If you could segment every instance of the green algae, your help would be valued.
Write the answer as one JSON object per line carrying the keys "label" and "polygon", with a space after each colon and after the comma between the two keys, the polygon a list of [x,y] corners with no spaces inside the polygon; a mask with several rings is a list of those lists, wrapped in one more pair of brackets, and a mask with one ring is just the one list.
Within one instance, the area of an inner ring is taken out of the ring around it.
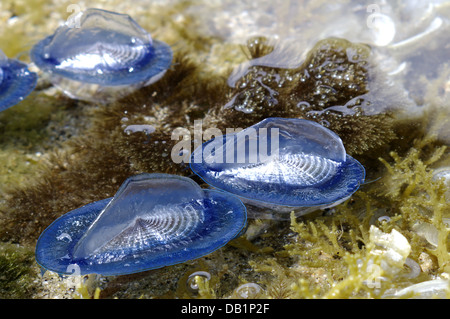
{"label": "green algae", "polygon": [[[293,298],[377,298],[389,296],[388,292],[439,277],[449,279],[448,261],[450,257],[448,243],[450,229],[443,222],[444,217],[448,218],[450,203],[444,194],[446,190],[442,180],[434,180],[431,165],[439,159],[446,151],[446,147],[434,147],[432,153],[424,152],[423,148],[437,141],[432,136],[416,142],[404,158],[393,152],[391,160],[379,159],[386,165],[387,169],[379,184],[389,186],[381,188],[377,185],[372,185],[366,190],[357,192],[353,198],[345,203],[336,207],[333,216],[305,216],[300,223],[292,216],[291,227],[298,235],[292,239],[293,243],[286,245],[282,251],[278,252],[279,257],[250,262],[255,271],[271,273],[263,282],[266,286],[267,297],[286,296]],[[411,244],[410,258],[418,262],[421,267],[421,272],[417,277],[409,278],[405,266],[397,265],[399,272],[392,277],[381,271],[374,276],[373,269],[382,269],[380,255],[372,253],[378,248],[370,238],[370,226],[377,225],[385,234],[397,229]],[[439,235],[437,247],[430,246],[414,231],[414,226],[419,220],[434,225]],[[382,209],[382,215],[391,216],[388,220],[374,219]],[[287,255],[296,261],[288,264],[280,257]],[[384,281],[374,281],[382,276]],[[426,263],[422,256],[429,256]],[[286,283],[280,287],[280,282]]]}
{"label": "green algae", "polygon": [[[261,237],[253,245],[273,245],[275,238],[287,240],[287,244],[272,250],[252,249],[247,262],[259,277],[242,274],[238,282],[224,294],[217,293],[222,278],[213,276],[211,282],[205,282],[204,278],[198,278],[199,298],[238,297],[235,292],[239,285],[248,282],[256,282],[264,289],[256,298],[398,298],[421,297],[413,292],[395,295],[400,289],[439,278],[449,280],[448,263],[448,242],[449,228],[443,224],[442,219],[448,216],[449,204],[445,197],[445,188],[442,181],[434,180],[432,166],[446,154],[446,147],[439,145],[434,137],[427,136],[414,142],[414,147],[401,157],[393,151],[388,159],[380,159],[386,167],[380,180],[366,185],[349,200],[343,204],[333,208],[333,212],[323,215],[316,213],[298,218],[292,215],[290,227],[293,232],[289,235],[281,234],[279,230],[286,229],[285,225],[277,223],[275,227],[265,232],[266,236]],[[386,259],[375,234],[392,234],[394,230],[411,248],[406,250],[407,257],[417,262],[420,267],[420,273],[410,277],[411,269],[402,262],[392,264],[389,268],[383,269]],[[418,220],[424,220],[436,226],[441,240],[435,248],[426,242],[415,230],[414,226]],[[440,298],[450,295],[450,288],[436,296]],[[379,192],[386,189],[392,190],[388,192]],[[389,187],[379,187],[388,183]]]}
{"label": "green algae", "polygon": [[0,169],[0,191],[8,187],[12,187],[14,185],[23,184],[30,174],[31,176],[36,169],[36,167],[40,165],[40,161],[39,157],[28,154],[25,152],[18,150],[14,148],[5,148],[0,151],[0,162],[2,162],[2,165]]}
{"label": "green algae", "polygon": [[67,101],[61,100],[40,94],[32,93],[31,96],[13,107],[0,113],[0,144],[4,145],[7,144],[23,148],[36,149],[49,134],[47,127],[50,122],[57,122],[63,119],[68,114],[64,114],[64,108],[67,107]]}
{"label": "green algae", "polygon": [[[420,136],[428,129],[422,120],[408,120],[404,123],[395,118],[395,109],[409,103],[394,89],[384,87],[385,78],[376,68],[370,47],[340,39],[326,39],[315,45],[307,56],[307,61],[298,68],[286,69],[257,66],[237,82],[236,88],[228,88],[226,79],[231,70],[220,66],[266,56],[273,52],[273,44],[262,37],[252,38],[240,53],[236,45],[220,44],[221,40],[190,32],[197,21],[187,18],[180,23],[164,20],[190,4],[185,2],[158,15],[159,19],[140,19],[150,31],[157,28],[157,38],[182,41],[174,58],[174,65],[160,81],[110,105],[73,104],[58,96],[27,101],[0,115],[2,158],[7,164],[2,169],[1,179],[9,185],[0,204],[0,237],[2,241],[34,245],[41,231],[57,217],[84,204],[111,196],[128,176],[142,172],[163,172],[187,175],[192,174],[186,166],[174,164],[170,159],[170,151],[176,142],[171,139],[171,131],[180,126],[192,131],[194,119],[203,119],[205,127],[246,127],[268,116],[309,118],[324,123],[341,135],[349,152],[363,157],[370,176],[383,176],[380,180],[363,186],[351,199],[324,214],[319,212],[287,222],[251,221],[261,232],[238,239],[220,250],[198,260],[140,274],[111,278],[100,284],[96,280],[81,281],[76,287],[48,272],[42,277],[36,275],[31,255],[13,247],[0,258],[6,275],[0,285],[11,297],[62,296],[69,298],[239,298],[235,290],[244,283],[258,283],[263,289],[257,298],[380,298],[391,289],[395,290],[438,277],[448,279],[448,231],[443,222],[449,207],[443,196],[444,185],[432,179],[432,169],[447,152],[436,139]],[[423,270],[417,278],[408,279],[408,267],[401,268],[396,276],[373,272],[383,259],[374,255],[378,248],[369,236],[372,224],[388,234],[394,229],[406,237],[411,246],[410,258],[418,262]],[[23,51],[28,35],[26,29],[8,27],[0,36],[4,43],[10,43],[7,54],[12,56]],[[18,1],[16,11],[40,25],[50,11],[46,1],[34,1],[29,7]],[[51,139],[53,128],[64,126],[65,117],[76,118],[68,125],[79,127],[52,150],[44,145],[56,142]],[[438,246],[432,246],[413,229],[417,219],[433,225],[439,233]],[[210,271],[212,279],[195,278],[199,292],[193,295],[186,290],[186,279],[195,271]],[[354,98],[368,93],[372,104],[383,108],[379,113],[366,116],[358,111],[363,101]],[[223,107],[237,94],[241,101],[247,101],[254,111],[249,114]],[[335,112],[313,114],[336,104],[346,105],[351,100],[354,111],[340,118]],[[157,128],[154,134],[139,132],[127,134],[125,128],[133,124],[148,124]],[[333,70],[319,68],[325,62],[345,65],[341,76],[346,82],[339,85]],[[53,288],[32,294],[32,278],[44,281]],[[200,63],[211,50],[220,53],[219,62],[212,66]],[[36,151],[36,145],[45,150],[45,163],[28,154]],[[347,49],[360,55],[353,62],[348,60]],[[261,89],[262,83],[277,92],[276,97]],[[60,4],[56,10],[64,18],[66,7]],[[308,101],[309,107],[297,107],[298,102]],[[391,217],[389,221],[378,221],[379,215]],[[286,79],[281,89],[275,79]],[[374,288],[382,274],[387,279]],[[27,283],[22,286],[14,285],[16,280]],[[314,76],[305,79],[306,71]],[[13,0],[1,4],[12,6]],[[261,82],[255,80],[264,72]],[[279,104],[269,103],[275,97]],[[318,74],[325,82],[316,81]],[[143,16],[156,15],[155,11]],[[400,138],[404,146],[397,145]],[[427,119],[435,115],[425,114]]]}
{"label": "green algae", "polygon": [[34,268],[32,268],[34,261],[34,251],[26,248],[13,245],[8,245],[2,244],[0,247],[0,299],[6,299],[29,298],[33,297],[34,290],[38,289],[35,281],[36,275]]}
{"label": "green algae", "polygon": [[[450,271],[450,256],[448,244],[448,238],[450,230],[443,220],[449,217],[450,207],[449,199],[445,195],[447,188],[442,180],[433,180],[433,171],[427,168],[432,164],[442,157],[446,150],[445,146],[438,148],[430,155],[425,160],[421,159],[421,149],[425,146],[433,142],[433,137],[428,138],[416,143],[415,147],[411,149],[407,158],[402,159],[395,153],[391,154],[395,161],[394,165],[385,164],[390,172],[392,177],[387,181],[388,185],[386,195],[398,206],[403,218],[397,222],[403,223],[403,227],[412,229],[415,224],[420,221],[434,226],[438,233],[438,246],[434,249],[427,249],[427,252],[436,257],[437,261],[437,265],[440,270],[449,273]],[[420,252],[416,251],[414,255],[418,256]]]}
{"label": "green algae", "polygon": [[78,124],[70,119],[80,111],[75,111],[73,101],[43,94],[32,93],[30,97],[21,102],[17,105],[0,113],[0,158],[3,164],[0,168],[0,191],[10,188],[14,188],[18,185],[23,185],[31,176],[35,176],[44,166],[45,159],[43,155],[49,150],[56,148],[65,140],[76,134]]}
{"label": "green algae", "polygon": [[[22,55],[31,48],[32,40],[38,39],[37,30],[36,26],[48,23],[48,18],[52,12],[58,11],[46,0],[33,0],[29,1],[21,0],[5,0],[0,5],[0,12],[5,15],[1,21],[2,27],[0,30],[0,38],[1,48],[8,57],[19,57],[25,59]],[[13,19],[19,17],[21,19]]]}

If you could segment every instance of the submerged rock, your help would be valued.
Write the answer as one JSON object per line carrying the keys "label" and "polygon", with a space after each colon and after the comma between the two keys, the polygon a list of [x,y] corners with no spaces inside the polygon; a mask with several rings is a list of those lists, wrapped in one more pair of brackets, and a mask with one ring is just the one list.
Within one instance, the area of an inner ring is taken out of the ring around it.
{"label": "submerged rock", "polygon": [[[248,44],[249,51],[253,59],[239,67],[230,77],[229,83],[232,87],[231,99],[216,112],[220,114],[223,121],[217,123],[218,128],[235,127],[236,123],[247,127],[269,117],[305,118],[320,123],[338,134],[343,140],[348,152],[352,154],[360,154],[389,142],[395,138],[393,112],[411,103],[403,93],[398,91],[374,65],[371,48],[365,44],[353,43],[343,39],[331,38],[319,41],[306,56],[304,60],[299,60],[302,54],[292,55],[296,52],[291,48],[285,49],[276,47],[259,37]],[[289,59],[295,61],[289,63]]]}

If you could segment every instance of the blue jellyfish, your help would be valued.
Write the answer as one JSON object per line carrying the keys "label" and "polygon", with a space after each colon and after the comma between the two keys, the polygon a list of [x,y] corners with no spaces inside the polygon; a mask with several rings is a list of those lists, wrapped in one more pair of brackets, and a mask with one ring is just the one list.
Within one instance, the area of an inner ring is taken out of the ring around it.
{"label": "blue jellyfish", "polygon": [[90,8],[69,19],[66,25],[59,27],[54,34],[43,39],[34,46],[31,51],[31,59],[44,73],[48,75],[51,82],[71,98],[100,102],[108,102],[128,94],[141,87],[155,82],[163,76],[171,63],[173,54],[170,46],[160,41],[152,39],[151,35],[143,29],[128,15]]}
{"label": "blue jellyfish", "polygon": [[230,194],[212,190],[203,190],[190,178],[166,174],[142,174],[131,177],[124,182],[114,197],[98,201],[74,210],[62,216],[52,223],[39,237],[36,247],[36,261],[44,268],[62,274],[70,274],[75,271],[82,275],[92,273],[107,275],[118,275],[134,273],[184,262],[204,256],[223,246],[240,234],[246,224],[246,208],[238,198]]}
{"label": "blue jellyfish", "polygon": [[192,171],[213,187],[239,196],[247,204],[261,209],[249,209],[249,214],[260,218],[263,211],[272,210],[281,220],[288,212],[295,211],[300,215],[321,208],[334,206],[348,198],[359,188],[365,177],[365,170],[359,162],[347,154],[340,138],[332,131],[315,122],[301,119],[275,118],[268,118],[240,132],[217,137],[203,144],[191,154],[190,164]]}
{"label": "blue jellyfish", "polygon": [[33,91],[37,82],[37,77],[36,73],[30,72],[27,65],[15,59],[8,59],[0,49],[0,112],[15,105],[21,101]]}

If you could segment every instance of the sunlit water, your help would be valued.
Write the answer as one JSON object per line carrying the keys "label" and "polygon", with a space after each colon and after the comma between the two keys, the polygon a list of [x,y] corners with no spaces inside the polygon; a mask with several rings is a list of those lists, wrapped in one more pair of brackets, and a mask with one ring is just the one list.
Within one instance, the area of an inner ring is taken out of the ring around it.
{"label": "sunlit water", "polygon": [[[413,103],[409,104],[409,109],[401,113],[406,117],[414,117],[424,113],[432,107],[438,107],[442,114],[437,123],[430,123],[430,133],[436,133],[440,139],[450,144],[450,130],[443,124],[450,115],[450,67],[448,63],[450,48],[450,1],[423,1],[419,0],[389,1],[378,0],[364,1],[320,1],[284,0],[280,1],[260,0],[199,0],[186,7],[184,12],[173,12],[170,18],[182,21],[189,19],[195,21],[193,31],[206,37],[219,37],[224,46],[228,44],[244,44],[252,36],[266,36],[276,48],[270,55],[244,63],[233,61],[225,61],[233,69],[227,82],[232,87],[251,65],[264,65],[282,68],[295,68],[301,64],[309,51],[317,41],[331,37],[339,37],[354,42],[368,43],[372,48],[378,68],[387,74],[387,80],[397,85],[409,98]],[[104,1],[80,2],[71,11],[61,10],[53,12],[50,18],[44,17],[48,29],[30,30],[32,39],[49,34],[72,13],[90,6],[129,14],[145,27],[153,29],[159,22],[146,21],[141,17],[157,13],[159,8],[166,8],[183,2],[183,0],[137,0],[132,3],[128,1]],[[10,9],[0,3],[0,24],[11,25],[20,24],[21,17],[10,17],[6,11]],[[155,127],[143,125],[124,125],[124,132],[130,134],[136,132],[152,133]],[[221,66],[212,63],[215,53],[212,49],[205,61],[212,68]],[[47,1],[59,8],[66,5],[61,1]],[[41,153],[30,154],[30,162],[41,157]],[[0,156],[0,165],[10,164],[6,158]],[[176,51],[178,45],[174,40],[173,44]],[[446,179],[449,175],[441,173]]]}

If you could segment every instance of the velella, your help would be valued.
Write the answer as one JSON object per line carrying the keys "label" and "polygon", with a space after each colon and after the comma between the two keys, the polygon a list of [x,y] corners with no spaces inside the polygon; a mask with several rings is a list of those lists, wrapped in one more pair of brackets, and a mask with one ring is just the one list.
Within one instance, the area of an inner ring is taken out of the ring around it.
{"label": "velella", "polygon": [[[336,205],[347,199],[359,188],[365,177],[364,167],[356,160],[347,154],[340,138],[334,132],[315,122],[302,119],[276,118],[268,118],[239,132],[216,137],[198,147],[191,155],[190,168],[210,186],[238,195],[247,205],[249,216],[261,218],[267,217],[279,219],[288,218],[291,211],[295,211],[299,215]],[[269,209],[273,214],[264,215]]]}
{"label": "velella", "polygon": [[51,82],[71,98],[105,103],[126,95],[141,87],[154,83],[162,77],[171,64],[173,54],[170,46],[163,42],[153,39],[149,33],[138,25],[129,15],[112,12],[94,8],[90,8],[70,18],[65,25],[58,28],[53,35],[48,36],[36,44],[30,52],[31,58],[38,68],[48,75]]}
{"label": "velella", "polygon": [[246,208],[239,198],[225,192],[203,189],[190,178],[167,174],[141,174],[129,178],[124,182],[114,197],[98,201],[74,210],[58,218],[41,234],[36,245],[36,261],[45,269],[62,274],[71,274],[73,269],[77,269],[80,275],[94,273],[105,275],[118,275],[134,273],[176,264],[204,256],[221,247],[240,234],[246,223]]}
{"label": "velella", "polygon": [[29,71],[26,64],[17,60],[7,58],[5,54],[0,49],[0,112],[15,105],[21,101],[33,91],[37,82],[37,74]]}

